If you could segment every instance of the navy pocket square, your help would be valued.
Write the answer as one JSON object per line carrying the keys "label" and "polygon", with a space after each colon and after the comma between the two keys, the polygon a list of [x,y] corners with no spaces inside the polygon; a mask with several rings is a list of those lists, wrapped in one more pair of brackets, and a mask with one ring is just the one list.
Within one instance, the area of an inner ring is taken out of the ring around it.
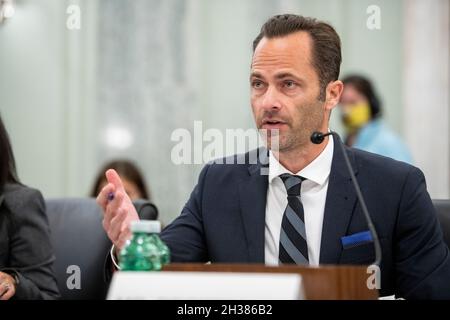
{"label": "navy pocket square", "polygon": [[371,231],[364,231],[362,232],[357,233],[347,236],[341,237],[341,242],[343,247],[346,248],[353,247],[358,245],[364,243],[372,242],[373,240],[372,236],[370,232]]}

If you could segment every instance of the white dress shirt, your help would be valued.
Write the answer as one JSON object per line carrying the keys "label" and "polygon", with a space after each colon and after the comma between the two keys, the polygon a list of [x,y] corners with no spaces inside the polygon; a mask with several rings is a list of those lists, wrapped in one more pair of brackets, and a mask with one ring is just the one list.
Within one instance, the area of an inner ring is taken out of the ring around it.
{"label": "white dress shirt", "polygon": [[293,173],[283,167],[270,151],[269,156],[269,168],[265,223],[265,263],[268,265],[279,265],[279,246],[281,227],[283,215],[288,203],[287,198],[287,192],[283,182],[279,176],[285,173],[301,176],[308,179],[302,182],[301,189],[301,200],[303,205],[308,251],[309,264],[313,266],[319,265],[320,250],[323,221],[325,205],[333,155],[334,144],[333,139],[328,139],[327,145],[320,155],[307,166],[299,172]]}

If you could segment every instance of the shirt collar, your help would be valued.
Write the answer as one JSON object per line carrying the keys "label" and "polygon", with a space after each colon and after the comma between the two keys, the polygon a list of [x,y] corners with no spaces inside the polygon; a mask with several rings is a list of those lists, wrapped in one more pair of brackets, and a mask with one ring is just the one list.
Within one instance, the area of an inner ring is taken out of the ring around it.
{"label": "shirt collar", "polygon": [[329,176],[331,169],[333,154],[334,147],[334,143],[333,138],[329,138],[326,146],[319,156],[304,168],[300,171],[296,173],[292,173],[281,164],[275,157],[271,151],[269,151],[269,183],[272,183],[274,179],[278,177],[282,174],[287,173],[296,175],[301,176],[317,184],[322,185],[324,184]]}

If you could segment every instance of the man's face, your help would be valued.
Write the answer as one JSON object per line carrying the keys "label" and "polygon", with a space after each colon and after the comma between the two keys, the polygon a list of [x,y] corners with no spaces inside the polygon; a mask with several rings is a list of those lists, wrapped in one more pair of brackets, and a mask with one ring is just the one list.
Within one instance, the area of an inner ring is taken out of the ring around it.
{"label": "man's face", "polygon": [[[311,38],[307,32],[299,32],[286,36],[269,39],[263,38],[258,45],[253,56],[250,79],[251,87],[251,104],[256,124],[258,129],[274,130],[279,129],[279,152],[289,151],[304,147],[309,143],[312,132],[317,131],[323,131],[327,129],[329,112],[325,112],[324,103],[318,100],[320,89],[318,75],[312,64],[311,49]],[[276,131],[272,131],[272,135],[276,135]]]}

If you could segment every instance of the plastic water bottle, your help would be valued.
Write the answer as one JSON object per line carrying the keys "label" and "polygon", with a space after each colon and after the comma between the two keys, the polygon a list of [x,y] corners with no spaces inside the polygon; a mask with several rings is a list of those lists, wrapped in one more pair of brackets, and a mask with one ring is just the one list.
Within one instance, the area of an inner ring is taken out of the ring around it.
{"label": "plastic water bottle", "polygon": [[162,266],[163,266],[170,263],[170,251],[167,245],[163,242],[159,236],[161,226],[159,222],[159,227],[156,227],[155,230],[150,236],[154,244],[158,247]]}
{"label": "plastic water bottle", "polygon": [[132,237],[121,250],[119,256],[119,265],[122,271],[154,271],[161,270],[163,257],[164,254],[162,248],[157,240],[162,242],[159,238],[159,234],[161,227],[160,222],[158,221],[141,220],[132,222],[131,225]]}

